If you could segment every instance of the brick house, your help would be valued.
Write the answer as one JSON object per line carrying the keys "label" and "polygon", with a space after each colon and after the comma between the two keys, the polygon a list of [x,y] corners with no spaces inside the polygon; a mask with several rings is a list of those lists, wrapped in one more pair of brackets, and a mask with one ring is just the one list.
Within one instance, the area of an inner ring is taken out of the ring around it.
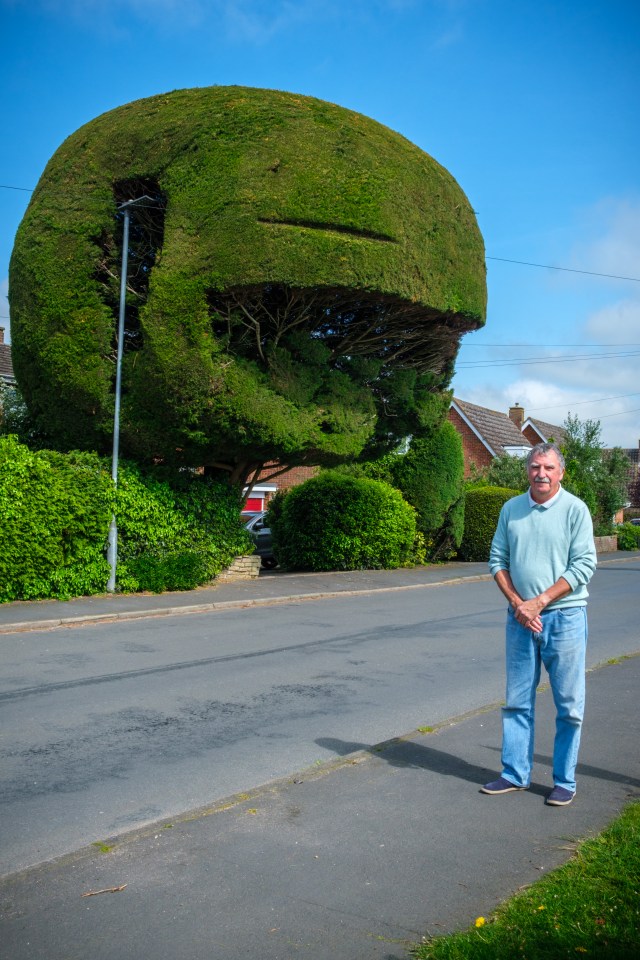
{"label": "brick house", "polygon": [[[560,445],[564,442],[566,435],[566,431],[560,426],[549,424],[543,421],[531,418],[527,418],[522,427],[522,432],[532,445],[542,442],[555,442]],[[516,403],[515,407],[521,410]]]}
{"label": "brick house", "polygon": [[269,501],[277,491],[288,490],[316,476],[319,471],[319,467],[300,466],[292,468],[270,480],[266,479],[262,482],[261,477],[268,478],[273,471],[268,464],[259,477],[244,505],[242,512],[243,517],[247,518],[252,515],[267,509]]}
{"label": "brick house", "polygon": [[[494,458],[507,454],[524,457],[532,445],[521,430],[522,424],[518,425],[512,416],[454,398],[447,417],[460,435],[462,440],[465,468],[465,478],[470,477],[472,463],[479,470],[489,466]],[[519,411],[523,409],[517,406],[511,410]]]}

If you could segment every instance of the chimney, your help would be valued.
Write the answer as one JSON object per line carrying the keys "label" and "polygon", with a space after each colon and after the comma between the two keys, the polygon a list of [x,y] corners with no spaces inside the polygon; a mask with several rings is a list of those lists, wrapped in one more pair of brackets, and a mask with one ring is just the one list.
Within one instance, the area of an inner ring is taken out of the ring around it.
{"label": "chimney", "polygon": [[520,407],[518,403],[514,403],[516,404],[509,409],[509,417],[521,431],[524,423],[524,408]]}
{"label": "chimney", "polygon": [[0,327],[0,345],[4,344],[4,338],[5,328],[1,326]]}

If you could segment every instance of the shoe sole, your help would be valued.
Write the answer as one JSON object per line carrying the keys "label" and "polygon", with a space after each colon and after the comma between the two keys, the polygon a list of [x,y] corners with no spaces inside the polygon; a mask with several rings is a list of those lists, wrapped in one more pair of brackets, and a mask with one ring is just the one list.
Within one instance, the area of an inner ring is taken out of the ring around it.
{"label": "shoe sole", "polygon": [[484,793],[486,795],[502,795],[511,792],[518,792],[523,791],[529,789],[526,787],[520,787],[515,786],[511,787],[498,790],[487,790],[484,788],[480,788],[480,792]]}
{"label": "shoe sole", "polygon": [[563,801],[553,800],[548,799],[545,801],[546,805],[557,806],[564,806],[568,805],[573,802],[574,798],[573,796],[568,800]]}

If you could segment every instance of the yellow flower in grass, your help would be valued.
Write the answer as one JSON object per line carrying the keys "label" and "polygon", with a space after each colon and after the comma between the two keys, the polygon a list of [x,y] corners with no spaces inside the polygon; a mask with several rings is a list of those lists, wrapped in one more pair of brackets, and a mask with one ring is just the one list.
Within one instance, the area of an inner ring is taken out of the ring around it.
{"label": "yellow flower in grass", "polygon": [[486,922],[485,918],[481,916],[479,916],[475,921],[475,927],[478,928],[483,926]]}

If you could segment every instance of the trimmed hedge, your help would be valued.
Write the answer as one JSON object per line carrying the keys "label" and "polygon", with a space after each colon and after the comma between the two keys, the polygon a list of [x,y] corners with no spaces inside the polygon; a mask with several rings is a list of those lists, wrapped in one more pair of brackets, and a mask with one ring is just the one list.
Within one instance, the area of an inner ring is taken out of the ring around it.
{"label": "trimmed hedge", "polygon": [[109,523],[115,507],[118,519],[118,590],[153,591],[189,589],[210,580],[241,553],[251,551],[249,538],[239,521],[240,493],[226,485],[189,474],[175,476],[154,472],[145,475],[134,465],[121,463],[116,496],[108,467],[96,454],[74,452],[65,454],[44,450],[34,452],[11,436],[0,438],[0,602],[52,598],[61,599],[104,592],[109,574],[106,550]]}
{"label": "trimmed hedge", "polygon": [[519,491],[506,488],[486,486],[466,491],[465,497],[464,533],[458,554],[461,559],[468,561],[488,561],[491,543],[496,529],[501,508],[506,501],[518,495]]}
{"label": "trimmed hedge", "polygon": [[404,500],[399,492],[385,482],[327,472],[289,491],[286,495],[276,497],[269,512],[269,521],[272,529],[274,553],[282,565],[288,568],[313,570],[390,569],[411,565],[424,559],[424,551],[417,539],[415,510]]}

